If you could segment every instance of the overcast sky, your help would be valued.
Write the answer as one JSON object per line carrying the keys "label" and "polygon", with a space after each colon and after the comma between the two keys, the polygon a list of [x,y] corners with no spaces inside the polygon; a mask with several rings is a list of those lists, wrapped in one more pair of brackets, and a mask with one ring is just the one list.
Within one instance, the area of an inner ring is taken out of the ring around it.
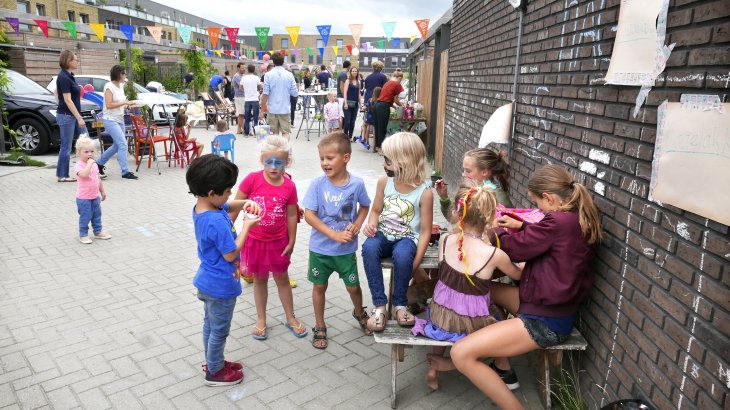
{"label": "overcast sky", "polygon": [[420,33],[413,20],[430,19],[431,24],[440,18],[454,3],[450,0],[407,0],[403,1],[383,0],[348,1],[308,1],[274,0],[246,1],[243,5],[240,0],[211,0],[207,1],[193,0],[155,0],[178,9],[232,27],[240,27],[239,35],[255,35],[254,27],[271,27],[272,34],[286,34],[285,26],[301,26],[300,34],[317,34],[316,25],[332,25],[332,34],[350,34],[348,24],[364,24],[362,37],[385,36],[381,22],[397,21],[393,37],[409,37]]}

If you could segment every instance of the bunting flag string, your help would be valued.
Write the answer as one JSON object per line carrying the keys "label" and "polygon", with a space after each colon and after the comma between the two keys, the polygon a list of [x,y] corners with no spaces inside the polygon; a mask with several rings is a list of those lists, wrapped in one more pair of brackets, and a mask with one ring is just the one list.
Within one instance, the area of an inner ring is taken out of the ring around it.
{"label": "bunting flag string", "polygon": [[316,26],[316,27],[322,38],[325,47],[327,46],[331,28],[331,24],[326,26]]}
{"label": "bunting flag string", "polygon": [[428,31],[429,19],[424,19],[422,20],[414,20],[421,34],[423,39],[426,39]]}
{"label": "bunting flag string", "polygon": [[300,26],[291,26],[289,27],[285,27],[285,28],[291,39],[293,44],[293,47],[296,47],[296,45],[298,38],[300,30]]}
{"label": "bunting flag string", "polygon": [[74,22],[62,22],[62,23],[66,28],[69,33],[70,37],[75,39],[77,36],[76,23]]}
{"label": "bunting flag string", "polygon": [[350,24],[348,25],[351,31],[352,36],[354,40],[355,44],[359,44],[360,39],[362,32],[363,24]]}
{"label": "bunting flag string", "polygon": [[103,24],[90,24],[90,25],[92,29],[96,34],[99,39],[103,42],[104,42],[105,25]]}
{"label": "bunting flag string", "polygon": [[393,38],[393,47],[394,49],[397,48],[397,47],[400,42],[400,38]]}
{"label": "bunting flag string", "polygon": [[162,27],[160,26],[147,26],[147,28],[151,35],[158,44],[160,43],[161,39],[161,35]]}
{"label": "bunting flag string", "polygon": [[190,27],[177,27],[180,36],[184,43],[189,44],[190,42],[190,38],[192,30],[192,28]]}
{"label": "bunting flag string", "polygon": [[256,27],[255,30],[260,42],[262,50],[263,49],[265,49],[267,41],[270,28],[271,27]]}
{"label": "bunting flag string", "polygon": [[130,43],[133,43],[134,29],[135,28],[131,25],[119,25],[119,30],[126,36]]}
{"label": "bunting flag string", "polygon": [[353,55],[352,51],[352,47],[351,45],[347,45],[346,47],[350,55]]}
{"label": "bunting flag string", "polygon": [[221,28],[220,27],[216,28],[212,28],[208,27],[206,29],[210,38],[212,47],[217,49],[217,45],[220,35]]}
{"label": "bunting flag string", "polygon": [[225,28],[225,31],[228,38],[230,42],[232,50],[233,49],[237,49],[236,42],[238,36],[239,28]]}
{"label": "bunting flag string", "polygon": [[381,23],[383,28],[386,35],[387,41],[390,41],[392,37],[396,24],[396,22],[384,22],[382,23]]}
{"label": "bunting flag string", "polygon": [[44,20],[33,20],[38,26],[38,27],[43,34],[44,34],[47,39],[48,37],[48,21]]}
{"label": "bunting flag string", "polygon": [[16,36],[19,36],[20,35],[19,26],[19,19],[17,18],[6,18],[6,20],[10,25],[12,27],[16,34]]}
{"label": "bunting flag string", "polygon": [[336,46],[332,46],[332,47],[334,51],[335,55],[338,55],[338,47]]}

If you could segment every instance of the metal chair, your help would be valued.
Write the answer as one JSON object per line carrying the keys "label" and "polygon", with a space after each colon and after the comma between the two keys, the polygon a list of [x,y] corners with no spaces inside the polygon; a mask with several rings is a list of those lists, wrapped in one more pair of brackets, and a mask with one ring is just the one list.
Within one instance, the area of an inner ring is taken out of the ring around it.
{"label": "metal chair", "polygon": [[[159,165],[158,156],[156,152],[156,143],[163,142],[165,152],[164,156],[169,160],[170,156],[167,149],[167,142],[172,140],[170,127],[160,127],[154,124],[148,124],[147,119],[141,115],[133,115],[131,118],[134,125],[137,138],[136,151],[136,157],[137,169],[137,173],[141,164],[141,160],[148,157],[148,168],[151,168],[151,163],[153,156],[157,166],[158,172],[161,176],[161,171]],[[164,130],[167,129],[167,135],[160,134],[160,130]]]}
{"label": "metal chair", "polygon": [[106,131],[102,131],[104,127],[102,119],[103,117],[103,111],[94,114],[93,126],[96,130],[99,140],[100,150],[103,155],[106,148],[111,147],[114,143],[113,139],[110,134]]}

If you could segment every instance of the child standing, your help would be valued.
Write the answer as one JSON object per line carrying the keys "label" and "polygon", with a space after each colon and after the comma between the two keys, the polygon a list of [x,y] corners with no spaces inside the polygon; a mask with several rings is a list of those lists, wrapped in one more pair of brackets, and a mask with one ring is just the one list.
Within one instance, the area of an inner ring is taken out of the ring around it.
{"label": "child standing", "polygon": [[[359,283],[356,254],[358,246],[358,235],[369,210],[370,202],[363,180],[350,174],[347,170],[347,164],[350,160],[352,150],[350,141],[344,132],[337,132],[326,135],[318,144],[321,167],[325,174],[314,179],[310,184],[303,203],[306,221],[313,227],[310,238],[309,266],[308,279],[314,284],[312,294],[316,320],[312,344],[315,348],[324,349],[328,346],[324,317],[326,292],[330,275],[336,271],[344,282],[355,308],[352,315],[367,335],[371,334],[366,329],[367,314],[362,304],[362,291]],[[361,204],[358,210],[356,203]]]}
{"label": "child standing", "polygon": [[365,102],[364,109],[365,113],[364,117],[364,121],[361,139],[361,143],[362,141],[368,150],[370,146],[369,141],[371,132],[371,128],[374,123],[374,106],[378,99],[380,95],[382,88],[380,87],[376,87],[373,92],[371,99]]}
{"label": "child standing", "polygon": [[274,277],[287,320],[286,325],[296,337],[304,337],[309,332],[295,317],[293,311],[293,298],[288,273],[292,253],[296,239],[297,222],[299,218],[298,201],[295,183],[285,176],[285,168],[291,163],[290,146],[287,139],[273,134],[261,142],[261,160],[264,170],[250,173],[240,184],[236,199],[249,199],[259,204],[262,211],[259,225],[251,230],[249,238],[241,251],[241,264],[244,275],[253,276],[254,296],[257,313],[257,322],[253,332],[253,337],[258,340],[265,340],[268,336],[266,329],[266,308],[268,296],[268,277]]}
{"label": "child standing", "polygon": [[[508,357],[522,354],[539,348],[543,349],[559,344],[570,335],[579,305],[590,293],[593,282],[595,253],[602,236],[599,212],[586,187],[575,182],[568,170],[556,165],[548,165],[536,171],[528,181],[527,194],[547,216],[539,222],[532,224],[520,222],[506,216],[495,220],[500,228],[520,229],[516,234],[499,233],[501,247],[512,261],[526,261],[519,287],[498,283],[492,285],[491,293],[494,303],[514,315],[520,313],[521,317],[502,321],[472,334],[456,343],[450,352],[453,362],[434,356],[428,365],[436,370],[450,370],[457,368],[501,408],[518,409],[523,408],[510,390],[519,387],[516,375],[510,365]],[[495,360],[489,367],[478,359],[495,356]]]}
{"label": "child standing", "polygon": [[337,95],[336,91],[330,91],[328,94],[329,103],[325,104],[324,109],[324,116],[328,133],[339,131],[340,123],[340,109],[338,104]]}
{"label": "child standing", "polygon": [[73,168],[76,175],[78,184],[77,191],[77,207],[79,214],[79,239],[81,243],[87,244],[91,244],[92,242],[88,235],[88,228],[90,221],[92,226],[95,239],[110,240],[112,236],[102,231],[100,202],[105,200],[106,196],[104,188],[100,178],[98,167],[94,159],[94,143],[86,134],[82,134],[78,139],[76,143],[77,154],[80,159]]}
{"label": "child standing", "polygon": [[384,290],[381,258],[392,256],[394,264],[393,274],[394,280],[393,303],[399,325],[408,326],[416,323],[406,307],[408,286],[414,269],[420,265],[429,243],[433,213],[433,197],[425,182],[427,176],[425,147],[417,135],[410,133],[398,133],[385,140],[383,144],[384,164],[386,175],[379,178],[373,207],[368,223],[362,230],[368,238],[364,243],[362,249],[363,262],[375,307],[367,324],[368,328],[373,331],[383,331],[386,311],[384,310],[387,300]]}
{"label": "child standing", "polygon": [[[490,296],[491,279],[495,269],[499,269],[507,275],[516,280],[520,279],[521,269],[512,264],[507,256],[503,251],[484,242],[483,235],[485,227],[490,226],[494,220],[497,203],[493,190],[483,186],[481,182],[468,181],[460,186],[456,194],[457,201],[451,211],[453,219],[459,221],[459,233],[443,235],[439,243],[439,281],[434,290],[434,295],[428,310],[428,322],[416,317],[416,324],[412,330],[413,335],[421,334],[436,340],[444,340],[455,342],[489,325],[496,323],[494,306]],[[434,390],[438,389],[438,370],[430,369],[425,380],[426,384]],[[433,347],[433,355],[443,357],[445,350],[445,346]]]}
{"label": "child standing", "polygon": [[243,380],[242,364],[225,361],[223,352],[230,327],[237,296],[241,295],[239,253],[251,228],[258,223],[258,219],[249,219],[245,217],[241,235],[237,236],[235,228],[227,212],[238,212],[244,209],[251,214],[260,214],[259,205],[251,201],[235,201],[227,202],[238,175],[238,167],[226,159],[209,153],[192,162],[186,174],[186,181],[190,192],[198,198],[192,214],[198,246],[197,251],[201,263],[192,283],[198,290],[198,299],[204,302],[204,315],[203,338],[206,360],[204,367],[206,386],[223,386],[239,383]]}
{"label": "child standing", "polygon": [[190,133],[192,128],[190,124],[188,124],[188,118],[186,114],[182,113],[178,113],[175,123],[175,135],[183,150],[189,150],[196,149],[196,153],[194,153],[191,159],[202,156],[204,145],[202,142],[197,142],[195,137],[190,137]]}

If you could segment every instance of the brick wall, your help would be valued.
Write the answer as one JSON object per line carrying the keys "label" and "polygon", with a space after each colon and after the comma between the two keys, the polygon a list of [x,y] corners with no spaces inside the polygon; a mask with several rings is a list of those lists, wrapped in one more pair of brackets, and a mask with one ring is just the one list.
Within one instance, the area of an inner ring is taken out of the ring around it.
{"label": "brick wall", "polygon": [[[59,7],[57,9],[55,0],[26,0],[30,7],[30,14],[37,14],[37,5],[43,5],[45,10],[45,17],[50,18],[58,18],[58,9],[60,9],[60,19],[68,22],[68,12],[73,10],[76,23],[80,23],[80,14],[84,14],[89,16],[89,23],[92,24],[98,23],[98,13],[96,7],[72,1],[64,0],[59,0]],[[17,11],[17,0],[0,0],[0,8]],[[0,24],[0,28],[6,33],[15,33],[10,25],[3,20]],[[59,30],[53,29],[49,29],[49,36],[59,36]],[[36,26],[30,26],[31,32],[41,34],[41,32]],[[60,37],[69,37],[68,32],[64,30],[60,30]],[[43,17],[38,17],[38,19],[46,19]],[[94,35],[90,37],[96,38]]]}
{"label": "brick wall", "polygon": [[[590,189],[603,213],[602,223],[607,235],[596,260],[595,287],[580,311],[580,328],[590,345],[582,357],[582,385],[590,408],[598,407],[618,398],[641,397],[661,409],[730,409],[730,248],[728,227],[670,205],[647,200],[656,130],[657,108],[665,99],[675,103],[683,93],[718,94],[726,103],[730,76],[730,0],[670,0],[666,44],[677,43],[665,70],[636,118],[631,115],[639,87],[602,85],[610,61],[619,9],[619,0],[530,0],[525,18],[517,103],[518,112],[513,155],[512,196],[520,206],[531,206],[524,187],[537,166],[559,163]],[[459,178],[463,152],[476,146],[483,125],[495,109],[511,100],[519,15],[505,0],[455,0],[450,53],[444,151],[445,177],[453,182]]]}

